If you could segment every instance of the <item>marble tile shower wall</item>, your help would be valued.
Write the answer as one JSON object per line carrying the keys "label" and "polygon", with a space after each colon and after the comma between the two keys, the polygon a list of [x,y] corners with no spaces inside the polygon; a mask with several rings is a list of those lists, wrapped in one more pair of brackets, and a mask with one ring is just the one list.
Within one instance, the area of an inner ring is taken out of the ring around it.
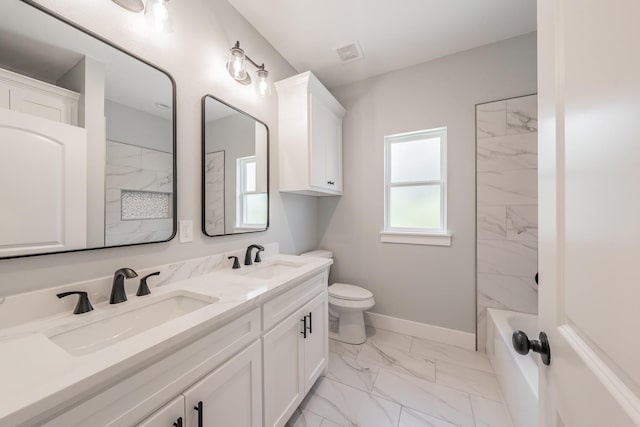
{"label": "marble tile shower wall", "polygon": [[492,307],[537,314],[537,288],[534,278],[537,271],[537,95],[530,95],[476,106],[477,146],[477,339],[479,351],[484,351],[486,332],[486,307]]}
{"label": "marble tile shower wall", "polygon": [[155,192],[172,194],[173,190],[173,156],[168,153],[112,141],[107,141],[106,175],[105,182],[105,242],[108,246],[167,239],[171,236],[173,229],[173,221],[171,217],[163,218],[132,220],[122,220],[122,190]]}
{"label": "marble tile shower wall", "polygon": [[220,235],[225,233],[225,151],[219,151],[205,154],[205,199],[206,203],[205,208],[205,227],[209,235]]}

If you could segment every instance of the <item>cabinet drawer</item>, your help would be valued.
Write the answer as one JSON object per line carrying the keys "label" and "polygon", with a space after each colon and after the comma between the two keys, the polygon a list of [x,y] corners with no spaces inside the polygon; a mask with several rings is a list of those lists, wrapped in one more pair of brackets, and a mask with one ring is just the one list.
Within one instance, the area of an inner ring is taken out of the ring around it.
{"label": "cabinet drawer", "polygon": [[228,359],[245,346],[260,337],[260,309],[256,309],[219,328],[210,334],[174,352],[160,361],[129,376],[125,379],[86,401],[76,406],[42,425],[50,427],[95,426],[128,426],[140,421]]}
{"label": "cabinet drawer", "polygon": [[263,307],[263,327],[265,331],[269,329],[281,321],[325,289],[327,285],[327,272],[325,271],[308,280],[267,302]]}

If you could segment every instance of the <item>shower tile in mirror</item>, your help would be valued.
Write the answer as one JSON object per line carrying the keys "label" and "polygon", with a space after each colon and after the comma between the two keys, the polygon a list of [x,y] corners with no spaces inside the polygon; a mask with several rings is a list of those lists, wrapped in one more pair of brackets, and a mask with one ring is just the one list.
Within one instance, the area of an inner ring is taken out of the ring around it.
{"label": "shower tile in mirror", "polygon": [[135,191],[123,190],[121,199],[122,213],[122,220],[132,220],[155,219],[169,218],[171,215],[170,208],[171,206],[170,193],[153,192],[143,191]]}

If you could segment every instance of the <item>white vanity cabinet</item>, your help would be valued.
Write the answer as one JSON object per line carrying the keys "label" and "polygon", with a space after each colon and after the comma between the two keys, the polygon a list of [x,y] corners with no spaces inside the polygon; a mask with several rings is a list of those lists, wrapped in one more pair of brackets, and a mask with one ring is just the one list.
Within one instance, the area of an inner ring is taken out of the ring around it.
{"label": "white vanity cabinet", "polygon": [[342,177],[342,120],[346,111],[333,96],[311,72],[306,72],[275,83],[279,99],[279,151],[280,191],[319,196],[341,195],[343,190]]}
{"label": "white vanity cabinet", "polygon": [[152,415],[136,426],[137,427],[186,427],[185,420],[185,400],[183,395],[180,395],[157,411]]}
{"label": "white vanity cabinet", "polygon": [[58,409],[36,416],[27,425],[54,427],[114,426],[161,427],[245,427],[284,426],[313,384],[326,368],[328,359],[327,290],[328,271],[299,280],[297,284],[250,311],[237,317],[203,336],[186,339],[184,345],[176,350],[162,356],[151,354],[147,365],[122,374],[116,378],[105,378],[105,386],[101,391],[87,393],[90,397],[77,393],[65,403],[66,409]]}
{"label": "white vanity cabinet", "polygon": [[[292,307],[294,312],[263,336],[265,427],[281,427],[286,423],[317,379],[327,366],[328,360],[328,339],[326,273],[320,277],[314,278],[298,288],[294,288],[290,293],[296,292],[301,295],[317,294],[312,300],[302,298],[305,303]],[[283,303],[295,296],[286,294],[281,297]],[[280,302],[277,297],[272,303],[277,306]],[[265,304],[265,315],[269,311]]]}
{"label": "white vanity cabinet", "polygon": [[184,392],[186,417],[186,426],[191,427],[220,426],[231,427],[262,427],[262,366],[260,342],[256,342]]}

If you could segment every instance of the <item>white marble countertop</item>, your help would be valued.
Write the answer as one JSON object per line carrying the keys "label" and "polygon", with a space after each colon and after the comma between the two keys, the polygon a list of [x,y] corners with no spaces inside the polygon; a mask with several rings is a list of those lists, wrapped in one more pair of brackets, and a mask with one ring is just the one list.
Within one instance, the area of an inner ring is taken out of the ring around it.
{"label": "white marble countertop", "polygon": [[[45,412],[53,412],[70,400],[99,390],[112,384],[113,379],[142,366],[152,357],[171,352],[205,333],[210,332],[290,288],[299,281],[310,277],[329,267],[333,260],[285,255],[278,255],[267,259],[260,265],[244,266],[238,270],[227,268],[153,288],[150,297],[140,297],[130,294],[127,302],[115,305],[103,302],[94,305],[95,311],[79,315],[68,313],[56,315],[0,330],[0,426],[15,426]],[[156,297],[182,290],[220,299],[214,303],[91,353],[79,356],[70,355],[46,336],[53,330],[73,329],[133,308],[135,304],[146,305],[143,298]],[[269,280],[250,277],[249,273],[279,260],[304,264]]]}

